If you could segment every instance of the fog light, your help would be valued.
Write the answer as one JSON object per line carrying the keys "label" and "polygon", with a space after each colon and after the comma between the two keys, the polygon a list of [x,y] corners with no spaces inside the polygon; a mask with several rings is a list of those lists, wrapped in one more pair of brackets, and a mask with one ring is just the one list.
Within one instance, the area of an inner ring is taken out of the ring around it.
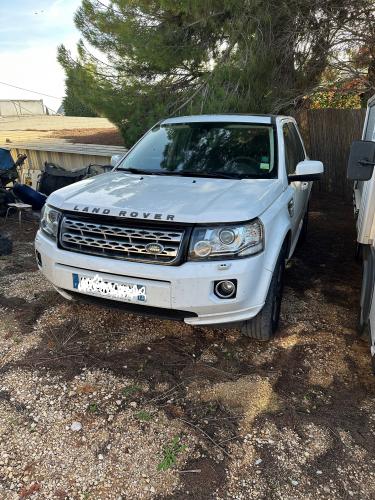
{"label": "fog light", "polygon": [[218,281],[214,283],[214,287],[215,295],[222,299],[226,299],[235,297],[236,293],[237,285],[237,280],[224,280],[222,281]]}

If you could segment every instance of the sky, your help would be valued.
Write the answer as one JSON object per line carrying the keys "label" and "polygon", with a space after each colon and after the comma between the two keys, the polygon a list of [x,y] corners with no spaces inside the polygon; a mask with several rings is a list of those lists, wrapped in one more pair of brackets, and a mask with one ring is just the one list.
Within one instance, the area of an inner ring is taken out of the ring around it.
{"label": "sky", "polygon": [[0,83],[0,99],[43,99],[46,106],[56,111],[61,103],[61,99],[64,95],[64,71],[56,60],[57,46],[62,43],[75,54],[75,48],[80,35],[74,24],[73,17],[82,0],[0,0],[0,81],[17,86],[58,97],[59,99],[48,97],[9,87]]}

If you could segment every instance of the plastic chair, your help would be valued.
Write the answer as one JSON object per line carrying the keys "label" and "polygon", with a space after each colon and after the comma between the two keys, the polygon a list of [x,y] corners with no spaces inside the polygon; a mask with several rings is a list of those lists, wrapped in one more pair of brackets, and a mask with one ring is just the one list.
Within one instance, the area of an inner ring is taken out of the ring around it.
{"label": "plastic chair", "polygon": [[17,203],[9,203],[8,206],[5,218],[5,222],[3,223],[6,223],[8,218],[9,212],[12,210],[16,210],[18,213],[18,217],[19,225],[23,224],[22,223],[22,214],[23,210],[25,212],[30,211],[32,210],[32,206],[28,204],[23,203],[19,203],[15,202]]}

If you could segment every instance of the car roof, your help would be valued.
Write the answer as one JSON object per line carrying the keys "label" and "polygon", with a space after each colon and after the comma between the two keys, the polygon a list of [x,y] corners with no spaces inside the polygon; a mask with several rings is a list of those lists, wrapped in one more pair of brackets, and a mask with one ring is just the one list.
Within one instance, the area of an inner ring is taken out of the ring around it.
{"label": "car roof", "polygon": [[246,114],[203,114],[201,115],[194,115],[175,117],[168,118],[161,121],[162,124],[194,123],[195,122],[232,122],[241,123],[270,124],[274,124],[277,117],[276,115]]}

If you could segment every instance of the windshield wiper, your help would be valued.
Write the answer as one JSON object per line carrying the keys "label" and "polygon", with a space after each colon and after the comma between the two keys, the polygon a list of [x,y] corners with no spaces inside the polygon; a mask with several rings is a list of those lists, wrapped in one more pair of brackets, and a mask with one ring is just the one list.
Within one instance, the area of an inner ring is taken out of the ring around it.
{"label": "windshield wiper", "polygon": [[171,171],[139,169],[132,167],[122,168],[120,167],[115,170],[128,172],[133,174],[169,176],[175,176],[198,177],[217,178],[236,179],[240,179],[242,176],[236,173],[224,173],[220,172],[214,173],[205,172],[183,171]]}
{"label": "windshield wiper", "polygon": [[139,169],[131,167],[124,168],[120,167],[115,170],[117,171],[121,171],[128,172],[133,174],[150,175],[164,175],[164,172],[162,171],[155,170]]}
{"label": "windshield wiper", "polygon": [[236,179],[240,179],[241,177],[239,174],[235,173],[223,173],[219,172],[215,173],[202,172],[184,171],[173,172],[174,176],[175,175],[191,177],[200,177],[217,178]]}

